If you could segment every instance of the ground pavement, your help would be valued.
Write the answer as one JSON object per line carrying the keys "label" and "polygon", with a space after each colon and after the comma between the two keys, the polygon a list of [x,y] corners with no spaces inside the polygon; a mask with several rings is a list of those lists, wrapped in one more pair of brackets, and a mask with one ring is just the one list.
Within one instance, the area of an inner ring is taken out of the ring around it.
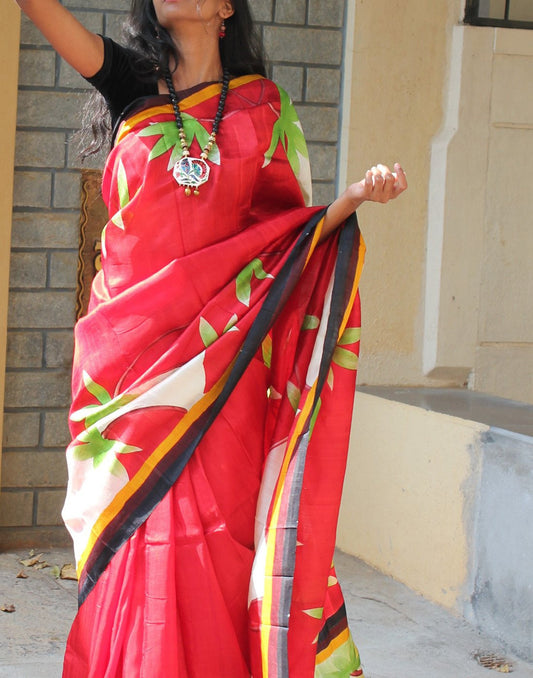
{"label": "ground pavement", "polygon": [[[338,575],[344,590],[352,631],[363,657],[366,678],[492,678],[510,668],[517,678],[533,678],[533,666],[519,660],[494,641],[480,634],[467,624],[413,593],[409,589],[349,556],[338,552],[336,559]],[[42,559],[51,566],[39,570],[21,565],[20,561],[29,557],[28,552],[0,555],[0,608],[14,606],[14,612],[0,611],[0,678],[60,678],[62,655],[69,627],[76,611],[76,582],[57,578],[62,565],[72,562],[72,553],[66,549],[43,553]],[[482,667],[475,658],[476,653],[495,656],[493,663],[500,664],[500,671]],[[22,570],[28,578],[16,578]]]}

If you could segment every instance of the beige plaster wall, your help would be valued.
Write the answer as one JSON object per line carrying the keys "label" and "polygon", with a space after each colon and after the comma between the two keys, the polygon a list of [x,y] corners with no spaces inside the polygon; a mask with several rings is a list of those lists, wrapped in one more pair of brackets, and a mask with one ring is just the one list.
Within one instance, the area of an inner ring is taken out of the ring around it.
{"label": "beige plaster wall", "polygon": [[462,374],[473,389],[525,402],[533,402],[533,270],[531,266],[533,235],[530,193],[516,176],[526,176],[531,172],[533,152],[533,94],[527,85],[533,75],[533,31],[456,26],[453,31],[454,49],[451,63],[445,132],[433,141],[429,197],[424,344],[424,371],[431,375]]}
{"label": "beige plaster wall", "polygon": [[442,126],[445,87],[452,26],[459,21],[461,3],[435,0],[428,13],[426,0],[387,0],[387,11],[378,3],[355,0],[355,25],[350,104],[344,113],[348,119],[348,179],[359,178],[366,168],[378,162],[393,163],[399,159],[407,171],[410,189],[400,201],[385,206],[364,205],[359,213],[362,230],[368,246],[367,262],[362,284],[364,323],[360,383],[432,384],[457,383],[454,378],[436,382],[423,376],[421,366],[426,235],[431,142]]}
{"label": "beige plaster wall", "polygon": [[533,403],[533,220],[529,188],[517,178],[530,176],[533,156],[533,90],[527,85],[533,77],[533,31],[462,26],[463,2],[436,0],[428,13],[424,0],[390,1],[385,13],[378,4],[355,0],[352,43],[347,54],[349,79],[344,113],[345,151],[341,156],[343,184],[360,176],[366,167],[379,162],[392,163],[399,158],[407,171],[410,189],[401,199],[386,206],[364,205],[358,212],[368,251],[362,290],[364,324],[360,384],[453,385]]}
{"label": "beige plaster wall", "polygon": [[481,454],[480,435],[489,427],[358,392],[352,428],[352,438],[337,537],[337,545],[346,552],[361,558],[373,566],[403,582],[426,597],[451,609],[461,610],[468,577],[469,553],[468,536],[472,534],[474,484],[479,476]]}
{"label": "beige plaster wall", "polygon": [[533,216],[529,178],[533,170],[533,91],[530,85],[533,78],[533,31],[495,29],[493,42],[488,157],[486,210],[484,222],[483,266],[480,289],[479,340],[476,353],[474,385],[475,389],[533,403]]}
{"label": "beige plaster wall", "polygon": [[[3,412],[7,326],[7,319],[12,206],[13,200],[13,176],[17,101],[20,12],[14,3],[3,3],[0,9],[0,62],[3,66],[0,70],[0,89],[3,99],[0,109],[0,148],[2,148],[2,162],[0,168],[0,234],[2,245],[0,249],[0,412]],[[2,434],[2,417],[0,417],[0,442]]]}

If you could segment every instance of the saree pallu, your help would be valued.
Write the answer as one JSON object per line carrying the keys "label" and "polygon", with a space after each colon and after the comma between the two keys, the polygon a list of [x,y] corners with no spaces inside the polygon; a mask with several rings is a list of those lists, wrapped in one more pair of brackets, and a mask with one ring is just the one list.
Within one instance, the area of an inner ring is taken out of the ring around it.
{"label": "saree pallu", "polygon": [[[69,486],[63,516],[74,540],[79,578],[79,609],[67,644],[63,678],[289,678],[362,676],[359,657],[349,632],[343,599],[332,562],[350,426],[360,332],[358,285],[364,250],[354,215],[334,236],[321,240],[324,209],[304,207],[309,176],[307,148],[289,96],[267,79],[249,76],[232,80],[216,145],[210,155],[211,176],[197,197],[186,197],[171,175],[181,151],[173,111],[165,96],[143,101],[122,124],[105,169],[102,190],[111,215],[102,237],[102,270],[94,281],[89,312],[77,325],[70,421],[73,439],[67,451]],[[200,155],[216,112],[220,87],[213,84],[180,102],[190,153]]]}

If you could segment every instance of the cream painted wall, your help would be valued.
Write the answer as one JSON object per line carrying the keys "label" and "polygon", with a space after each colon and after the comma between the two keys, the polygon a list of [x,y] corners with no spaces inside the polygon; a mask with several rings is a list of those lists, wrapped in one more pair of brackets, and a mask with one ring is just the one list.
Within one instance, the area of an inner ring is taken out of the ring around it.
{"label": "cream painted wall", "polygon": [[340,174],[344,184],[377,162],[392,163],[399,158],[407,171],[410,189],[401,199],[386,206],[364,205],[358,213],[368,249],[366,267],[362,282],[363,318],[362,354],[359,382],[364,384],[453,385],[533,403],[533,221],[529,189],[516,177],[531,175],[533,152],[533,90],[526,85],[533,79],[533,31],[462,25],[464,1],[435,0],[429,13],[424,0],[390,0],[385,13],[378,4],[355,0],[353,47],[348,50],[350,80],[344,113],[346,159]]}
{"label": "cream painted wall", "polygon": [[337,536],[337,545],[346,552],[361,558],[378,569],[393,576],[426,597],[451,609],[462,610],[468,582],[470,543],[474,518],[472,502],[481,464],[480,436],[487,426],[358,392],[352,428],[352,438]]}
{"label": "cream painted wall", "polygon": [[533,222],[530,192],[516,177],[529,175],[533,168],[533,93],[527,85],[533,76],[533,31],[456,26],[453,30],[455,50],[461,57],[456,68],[450,68],[451,91],[456,93],[447,99],[448,133],[434,139],[432,169],[430,179],[424,344],[424,371],[430,375],[463,374],[472,389],[527,402],[533,402],[533,269],[530,262],[533,249]]}
{"label": "cream painted wall", "polygon": [[[0,224],[0,234],[2,245],[0,252],[0,413],[3,412],[6,342],[11,230],[13,182],[17,98],[20,19],[20,12],[14,3],[3,3],[0,9],[0,62],[3,66],[0,70],[0,89],[4,101],[0,109],[0,148],[2,148],[2,162],[0,166]],[[1,441],[3,417],[0,417],[0,441]]]}
{"label": "cream painted wall", "polygon": [[349,118],[349,150],[347,178],[359,177],[366,168],[378,162],[392,163],[399,160],[406,169],[410,186],[408,193],[398,201],[385,206],[364,205],[358,213],[368,250],[362,288],[364,332],[359,383],[427,384],[456,384],[457,379],[433,380],[423,377],[421,366],[426,235],[431,142],[443,124],[443,108],[452,26],[460,20],[462,2],[434,0],[428,13],[426,0],[388,0],[386,12],[380,4],[355,0],[355,28],[350,105],[344,116]]}

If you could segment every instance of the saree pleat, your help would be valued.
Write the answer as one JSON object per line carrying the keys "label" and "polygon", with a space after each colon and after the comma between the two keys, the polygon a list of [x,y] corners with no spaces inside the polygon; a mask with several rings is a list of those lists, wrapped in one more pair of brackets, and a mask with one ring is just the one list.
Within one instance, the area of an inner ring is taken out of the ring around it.
{"label": "saree pleat", "polygon": [[[339,587],[331,565],[348,440],[358,352],[360,319],[357,289],[364,249],[354,216],[340,232],[321,243],[322,208],[305,208],[299,181],[305,173],[306,148],[287,94],[265,79],[250,77],[232,81],[212,168],[215,178],[191,201],[180,194],[169,169],[179,146],[170,105],[150,102],[125,121],[106,167],[103,190],[111,217],[103,237],[103,270],[94,282],[89,315],[78,323],[73,377],[72,442],[68,450],[69,490],[63,516],[74,538],[80,579],[80,608],[67,645],[63,678],[203,678],[304,678],[361,676],[360,662],[349,633]],[[200,146],[203,125],[215,115],[218,90],[215,85],[182,102],[187,130]]]}

